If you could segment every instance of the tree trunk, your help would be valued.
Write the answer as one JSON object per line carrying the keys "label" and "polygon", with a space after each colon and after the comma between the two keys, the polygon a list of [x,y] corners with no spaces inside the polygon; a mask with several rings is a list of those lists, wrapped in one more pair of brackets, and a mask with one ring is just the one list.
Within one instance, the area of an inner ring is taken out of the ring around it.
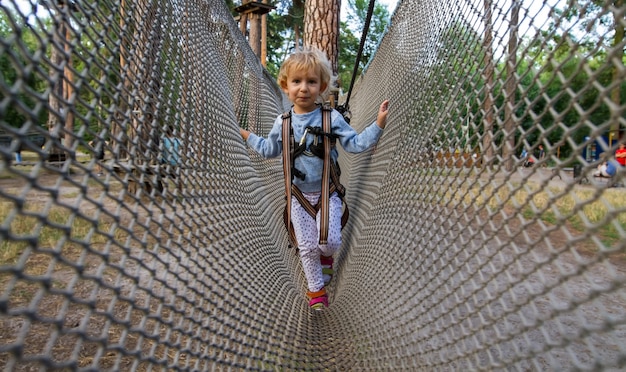
{"label": "tree trunk", "polygon": [[[293,21],[294,39],[294,49],[298,49],[301,45],[301,32],[300,23],[296,20]],[[301,13],[304,14],[304,4],[303,0],[293,0],[292,12],[294,12],[294,16]]]}
{"label": "tree trunk", "polygon": [[333,72],[336,76],[338,69],[338,51],[339,29],[339,22],[340,0],[309,0],[305,2],[304,21],[304,45],[315,47],[326,53],[331,63]]}
{"label": "tree trunk", "polygon": [[300,44],[301,35],[300,34],[300,28],[298,24],[297,23],[294,27],[294,48],[297,49],[299,48]]}
{"label": "tree trunk", "polygon": [[[51,30],[53,41],[50,47],[50,68],[49,70],[51,89],[48,99],[49,107],[47,125],[48,130],[54,142],[61,140],[59,133],[61,130],[61,101],[63,97],[63,73],[62,64],[63,60],[61,51],[58,49],[64,46],[63,40],[64,36],[63,31],[58,25],[64,25],[60,12],[55,12],[54,16],[57,20],[54,22],[55,28]],[[46,150],[55,154],[59,152],[58,143],[53,143],[51,148]]]}
{"label": "tree trunk", "polygon": [[[261,50],[260,57],[262,65],[265,67],[267,66],[267,14],[263,14],[262,16],[261,23]],[[268,0],[263,0],[263,4],[268,4]]]}
{"label": "tree trunk", "polygon": [[[125,115],[129,112],[128,99],[124,93],[121,100],[118,103],[119,110],[115,113],[110,130],[112,143],[110,145],[114,148],[113,155],[115,159],[125,159],[128,155],[128,139],[125,128],[126,128],[125,122],[129,117]],[[130,87],[130,82],[127,76],[127,70],[126,55],[129,49],[129,40],[126,36],[129,31],[126,28],[126,7],[125,0],[121,0],[120,5],[120,18],[119,25],[122,32],[120,36],[120,49],[119,53],[120,75],[122,80],[123,92],[127,92]]]}
{"label": "tree trunk", "polygon": [[136,146],[135,160],[140,163],[155,161],[158,154],[159,131],[155,128],[158,124],[156,107],[160,88],[160,73],[159,63],[162,46],[162,29],[160,12],[161,8],[159,1],[143,0],[135,9],[133,30],[135,34],[133,38],[136,42],[135,48],[131,51],[128,65],[130,88],[130,94],[127,98],[132,104],[132,129],[128,139]]}
{"label": "tree trunk", "polygon": [[74,91],[73,84],[74,81],[72,69],[71,38],[71,27],[66,23],[63,24],[65,57],[66,59],[64,68],[63,93],[65,109],[65,140],[64,147],[67,149],[68,159],[72,153],[71,149],[73,144],[74,134],[74,113],[72,109],[72,103]]}
{"label": "tree trunk", "polygon": [[492,167],[494,154],[493,131],[494,119],[493,98],[492,94],[494,77],[494,68],[492,44],[493,43],[492,30],[492,19],[491,0],[484,0],[484,22],[485,26],[484,45],[483,47],[484,51],[485,65],[483,74],[484,84],[484,96],[482,108],[483,118],[483,150],[482,148],[483,164],[487,167]]}
{"label": "tree trunk", "polygon": [[248,40],[251,48],[255,55],[261,59],[262,31],[262,18],[260,14],[250,13],[249,16],[249,33]]}
{"label": "tree trunk", "polygon": [[519,0],[512,0],[509,30],[509,34],[508,57],[506,67],[507,75],[507,79],[505,83],[506,100],[505,109],[505,120],[504,124],[505,142],[503,149],[503,157],[505,160],[505,169],[511,172],[514,168],[515,137],[516,125],[515,118],[516,96],[517,79],[516,75],[518,36],[519,11],[520,7]]}

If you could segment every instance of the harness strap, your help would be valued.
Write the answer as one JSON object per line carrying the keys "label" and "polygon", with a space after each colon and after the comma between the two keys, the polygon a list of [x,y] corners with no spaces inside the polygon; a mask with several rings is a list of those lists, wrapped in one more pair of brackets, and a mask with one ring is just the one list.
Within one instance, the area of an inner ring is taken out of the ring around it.
{"label": "harness strap", "polygon": [[[325,245],[328,241],[329,217],[330,177],[330,167],[331,161],[330,157],[331,147],[331,139],[327,136],[323,136],[323,142],[324,152],[323,163],[322,180],[320,202],[321,202],[320,211],[320,230],[319,245]],[[325,133],[331,133],[331,108],[325,105],[323,106],[322,113],[323,117],[322,122],[322,128]]]}
{"label": "harness strap", "polygon": [[305,197],[301,191],[297,186],[293,185],[292,186],[292,194],[298,201],[309,215],[314,219],[316,218],[318,207],[317,209],[317,205],[313,206]]}
{"label": "harness strap", "polygon": [[297,241],[295,237],[295,233],[291,224],[291,195],[292,189],[291,189],[293,177],[291,173],[291,169],[294,158],[295,141],[291,124],[291,111],[283,113],[282,117],[283,121],[282,126],[282,140],[283,146],[282,150],[283,156],[283,166],[286,200],[286,205],[284,215],[285,224],[290,236],[291,244],[297,246]]}
{"label": "harness strap", "polygon": [[323,152],[322,189],[318,203],[314,206],[306,199],[300,189],[292,183],[293,177],[298,175],[293,173],[293,166],[295,158],[304,149],[297,147],[291,124],[291,112],[286,112],[282,115],[283,123],[282,127],[283,149],[283,165],[286,199],[286,204],[283,216],[289,235],[291,245],[297,247],[298,244],[291,220],[291,209],[292,195],[312,218],[316,219],[318,211],[320,212],[320,244],[327,244],[329,225],[329,198],[332,193],[337,192],[344,206],[341,222],[342,229],[349,219],[349,211],[344,199],[345,189],[340,182],[340,172],[338,167],[331,159],[330,153],[335,141],[335,137],[331,135],[331,115],[332,109],[326,104],[322,108],[322,129],[324,133],[323,138]]}
{"label": "harness strap", "polygon": [[[322,201],[321,197],[316,205],[312,205],[305,197],[304,195],[298,187],[292,184],[292,194],[298,201],[303,207],[307,213],[315,220],[317,213],[321,209]],[[335,192],[337,192],[337,188],[334,184],[330,184],[329,193],[331,196]],[[342,228],[343,226],[343,219],[342,217]]]}
{"label": "harness strap", "polygon": [[336,191],[342,201],[344,208],[341,220],[341,226],[342,230],[345,225],[346,225],[349,218],[349,211],[348,204],[344,201],[345,193],[345,188],[340,182],[340,174],[338,166],[334,163],[331,162],[331,173],[330,173],[332,181],[332,187],[329,194],[331,194]]}
{"label": "harness strap", "polygon": [[[322,200],[321,197],[317,204],[314,206],[307,200],[301,191],[296,185],[292,185],[292,194],[310,216],[314,219],[316,219],[317,213],[320,209]],[[344,188],[341,185],[337,186],[333,182],[330,186],[329,192],[331,196],[335,192],[337,192],[344,206],[344,210],[341,219],[341,229],[345,226],[349,218],[349,209],[347,204],[343,198],[343,195],[339,192],[338,187]],[[293,244],[297,246],[297,240],[295,236],[295,233],[291,224],[287,222],[286,206],[283,217],[284,217],[286,226],[289,226],[289,236]]]}

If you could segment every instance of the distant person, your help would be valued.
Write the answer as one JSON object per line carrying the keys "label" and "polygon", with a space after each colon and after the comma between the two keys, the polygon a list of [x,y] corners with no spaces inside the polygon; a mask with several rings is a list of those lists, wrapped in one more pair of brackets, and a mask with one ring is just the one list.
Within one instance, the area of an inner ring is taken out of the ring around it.
{"label": "distant person", "polygon": [[178,167],[181,161],[181,143],[179,139],[174,136],[174,128],[171,126],[167,126],[166,135],[162,138],[163,146],[163,153],[161,159],[161,164],[166,164],[166,174],[173,179],[179,191],[182,191],[182,184],[178,178],[177,180]]}
{"label": "distant person", "polygon": [[616,160],[622,167],[626,167],[626,146],[624,143],[620,143],[619,147],[615,152],[615,156]]}
{"label": "distant person", "polygon": [[[545,151],[543,145],[540,144],[538,147],[538,157],[537,157],[539,162],[541,162],[544,160],[545,156]],[[545,164],[542,165],[545,166]]]}
{"label": "distant person", "polygon": [[529,155],[528,151],[524,148],[521,153],[520,158],[522,160],[522,164],[524,167],[528,167],[532,166],[534,162],[532,158]]}
{"label": "distant person", "polygon": [[15,158],[16,164],[21,164],[22,162],[22,160],[21,149],[18,148],[15,154]]}
{"label": "distant person", "polygon": [[597,169],[594,173],[595,178],[596,177],[602,177],[609,178],[613,177],[616,174],[617,168],[614,161],[606,161],[599,165]]}
{"label": "distant person", "polygon": [[527,158],[528,154],[527,150],[524,148],[521,153],[520,155],[520,159],[523,160],[525,160]]}
{"label": "distant person", "polygon": [[106,142],[102,141],[99,137],[97,137],[89,143],[93,150],[92,155],[96,161],[95,168],[97,176],[102,176],[103,174],[102,161],[104,160],[105,152],[105,148]]}

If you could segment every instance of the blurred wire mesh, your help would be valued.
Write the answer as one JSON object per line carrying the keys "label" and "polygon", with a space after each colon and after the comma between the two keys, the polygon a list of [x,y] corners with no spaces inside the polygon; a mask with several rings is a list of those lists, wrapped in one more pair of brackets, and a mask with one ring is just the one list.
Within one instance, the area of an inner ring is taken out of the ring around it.
{"label": "blurred wire mesh", "polygon": [[[305,298],[305,283],[296,253],[289,249],[281,215],[284,201],[280,160],[264,160],[249,152],[238,134],[239,125],[265,136],[275,118],[287,104],[221,1],[160,1],[144,0],[29,3],[3,0],[0,4],[0,322],[0,365],[7,370],[203,370],[218,369],[297,370],[619,369],[625,365],[625,209],[624,168],[618,165],[612,178],[593,176],[605,162],[616,163],[619,146],[625,142],[624,6],[622,1],[400,1],[386,33],[351,97],[352,123],[359,131],[375,118],[378,101],[391,99],[390,123],[375,150],[359,155],[342,154],[342,180],[347,189],[351,215],[330,287],[331,305],[324,313],[310,314]],[[162,162],[168,130],[180,141],[180,163]]]}

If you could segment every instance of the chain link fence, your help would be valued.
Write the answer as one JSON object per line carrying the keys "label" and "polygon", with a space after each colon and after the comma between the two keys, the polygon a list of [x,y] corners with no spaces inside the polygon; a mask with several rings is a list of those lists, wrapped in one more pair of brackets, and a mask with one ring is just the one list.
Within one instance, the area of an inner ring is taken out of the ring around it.
{"label": "chain link fence", "polygon": [[[330,287],[330,308],[317,314],[309,311],[299,257],[289,246],[282,220],[284,201],[280,160],[264,160],[248,150],[239,135],[239,125],[266,136],[275,117],[288,105],[221,1],[200,0],[52,1],[1,0],[0,15],[0,365],[6,370],[471,370],[595,370],[624,368],[626,255],[624,168],[618,162],[625,124],[624,11],[623,1],[400,1],[377,51],[357,83],[351,101],[352,123],[358,131],[374,119],[379,101],[391,99],[389,124],[376,149],[358,155],[342,154],[340,166],[351,214]],[[607,161],[616,168],[611,178],[594,176]]]}

